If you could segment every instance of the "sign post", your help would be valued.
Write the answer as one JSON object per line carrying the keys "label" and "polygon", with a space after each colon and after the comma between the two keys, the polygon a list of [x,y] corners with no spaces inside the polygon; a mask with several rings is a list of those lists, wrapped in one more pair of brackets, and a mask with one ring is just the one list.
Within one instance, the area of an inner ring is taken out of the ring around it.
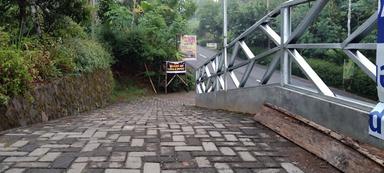
{"label": "sign post", "polygon": [[[175,78],[178,77],[181,81],[183,83],[187,86],[189,85],[186,82],[180,75],[185,75],[186,73],[186,65],[184,61],[166,61],[166,66],[165,83],[165,93],[167,93],[167,89],[168,87]],[[168,75],[172,77],[171,78],[168,82]]]}
{"label": "sign post", "polygon": [[384,0],[379,0],[378,3],[379,4],[378,11],[378,30],[377,43],[377,47],[376,68],[377,66],[376,74],[376,78],[378,95],[380,103],[376,106],[369,116],[369,134],[376,137],[381,139],[384,140],[384,116],[383,118],[384,110],[384,7],[383,9],[384,4]]}

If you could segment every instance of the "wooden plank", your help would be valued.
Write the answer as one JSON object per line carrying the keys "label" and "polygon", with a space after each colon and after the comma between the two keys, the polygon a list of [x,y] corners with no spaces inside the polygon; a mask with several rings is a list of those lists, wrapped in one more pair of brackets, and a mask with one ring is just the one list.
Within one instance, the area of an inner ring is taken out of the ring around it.
{"label": "wooden plank", "polygon": [[265,105],[282,113],[290,116],[324,133],[348,146],[359,152],[363,155],[374,161],[378,164],[384,167],[384,150],[379,149],[367,144],[360,143],[356,141],[349,137],[341,135],[331,130],[311,121],[304,118],[300,116],[296,115],[293,114],[284,109],[275,106],[267,103]]}
{"label": "wooden plank", "polygon": [[281,112],[266,106],[264,106],[259,113],[254,116],[255,120],[271,129],[286,138],[319,157],[325,160],[341,171],[346,172],[375,173],[384,172],[384,168],[379,164],[365,156],[356,150],[344,144],[338,140],[315,128],[310,126],[306,123],[295,118],[286,113]]}

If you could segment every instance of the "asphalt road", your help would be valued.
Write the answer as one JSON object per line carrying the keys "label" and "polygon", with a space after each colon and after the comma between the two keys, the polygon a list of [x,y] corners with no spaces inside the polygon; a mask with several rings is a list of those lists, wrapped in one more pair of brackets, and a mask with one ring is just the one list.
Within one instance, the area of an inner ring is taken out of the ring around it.
{"label": "asphalt road", "polygon": [[[193,68],[196,69],[206,62],[209,58],[217,54],[217,50],[214,50],[200,46],[198,46],[197,56],[197,60],[193,61],[187,61],[187,64]],[[258,81],[262,78],[266,70],[266,66],[255,64],[250,76],[245,86],[247,87],[256,86],[260,85]],[[342,98],[354,99],[354,101],[364,101],[364,104],[376,104],[376,102],[353,94],[342,90],[330,87],[330,89],[338,96]],[[293,76],[291,81],[293,85],[312,89],[317,90],[314,84],[309,80],[297,76]],[[280,71],[276,69],[268,83],[269,84],[280,83]],[[243,75],[245,71],[247,66],[243,66],[243,67],[238,69],[234,71],[239,81]],[[229,76],[227,76],[228,85],[228,89],[234,89],[236,88]],[[236,59],[235,64],[240,63],[245,60]],[[209,68],[213,71],[211,67]]]}

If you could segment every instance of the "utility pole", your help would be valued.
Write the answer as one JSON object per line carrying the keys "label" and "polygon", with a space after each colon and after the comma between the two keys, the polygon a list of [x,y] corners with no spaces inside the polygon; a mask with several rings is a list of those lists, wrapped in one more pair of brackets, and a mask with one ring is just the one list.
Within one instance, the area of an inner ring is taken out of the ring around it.
{"label": "utility pole", "polygon": [[224,17],[223,35],[224,39],[223,42],[224,46],[224,50],[223,54],[225,70],[224,73],[224,90],[227,91],[227,85],[228,87],[227,80],[227,71],[228,67],[227,48],[227,39],[228,35],[227,31],[228,27],[227,12],[227,0],[223,0],[223,9]]}
{"label": "utility pole", "polygon": [[[270,11],[270,0],[266,0],[267,5],[266,3],[267,9],[267,13],[271,12]],[[268,38],[268,49],[272,48],[270,47],[271,43],[271,39]]]}
{"label": "utility pole", "polygon": [[352,10],[352,0],[349,0],[348,9],[348,22],[347,23],[348,27],[347,25],[348,29],[348,36],[350,36],[351,32],[351,24]]}

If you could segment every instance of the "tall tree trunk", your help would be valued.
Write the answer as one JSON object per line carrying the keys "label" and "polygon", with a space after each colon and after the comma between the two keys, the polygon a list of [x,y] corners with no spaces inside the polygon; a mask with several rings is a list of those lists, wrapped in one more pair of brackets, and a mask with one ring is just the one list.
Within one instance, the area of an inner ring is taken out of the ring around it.
{"label": "tall tree trunk", "polygon": [[25,25],[25,21],[27,13],[26,12],[27,4],[27,0],[18,0],[19,12],[19,34],[17,46],[19,47],[20,45],[21,39],[24,33]]}
{"label": "tall tree trunk", "polygon": [[40,24],[37,13],[38,7],[34,4],[31,5],[31,9],[32,17],[33,21],[36,32],[40,38],[41,36],[42,38],[42,33],[41,29]]}

